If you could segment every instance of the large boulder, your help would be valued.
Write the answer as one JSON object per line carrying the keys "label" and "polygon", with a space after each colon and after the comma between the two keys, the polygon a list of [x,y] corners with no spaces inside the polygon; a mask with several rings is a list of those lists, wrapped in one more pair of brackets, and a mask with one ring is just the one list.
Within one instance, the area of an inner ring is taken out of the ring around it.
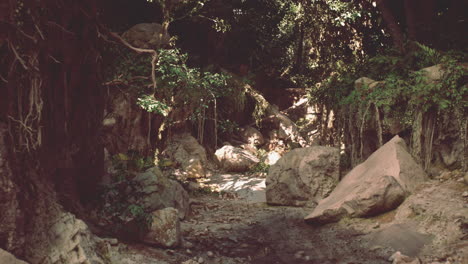
{"label": "large boulder", "polygon": [[255,146],[259,146],[264,144],[265,142],[264,138],[261,132],[254,128],[249,126],[245,126],[247,127],[240,128],[239,131],[239,135],[241,139],[241,141],[249,144]]}
{"label": "large boulder", "polygon": [[151,223],[148,231],[144,237],[143,241],[150,244],[170,248],[177,247],[181,240],[181,231],[180,222],[178,216],[178,210],[170,207],[159,210],[152,213],[152,217],[153,221]]}
{"label": "large boulder", "polygon": [[175,135],[172,139],[165,150],[163,151],[163,155],[177,164],[180,165],[187,178],[201,178],[206,176],[205,169],[208,163],[205,149],[200,145],[196,139],[189,134],[185,134]]}
{"label": "large boulder", "polygon": [[[42,210],[47,210],[48,220],[36,222],[35,230],[27,238],[26,244],[28,244],[25,256],[26,260],[31,263],[58,264],[99,263],[104,263],[101,255],[97,248],[97,244],[101,239],[93,234],[85,223],[74,215],[64,211],[56,204],[50,204],[52,208],[42,209],[36,208]],[[0,256],[0,263],[12,263],[10,262],[3,262]]]}
{"label": "large boulder", "polygon": [[249,170],[258,163],[259,163],[259,159],[248,151],[243,149],[234,147],[232,146],[226,145],[216,151],[215,154],[217,160],[222,168],[227,171],[238,172],[244,172]]}
{"label": "large boulder", "polygon": [[331,193],[333,189],[339,181],[339,150],[331,147],[316,146],[294,149],[285,155],[269,169],[266,181],[266,195],[267,203],[273,205],[308,206],[313,205]]}
{"label": "large boulder", "polygon": [[163,47],[169,44],[170,36],[167,31],[164,30],[161,24],[155,23],[142,23],[134,26],[125,32],[123,33],[122,37],[126,40],[132,45],[139,48],[156,48]]}
{"label": "large boulder", "polygon": [[330,195],[330,196],[320,202],[310,215],[305,218],[306,222],[311,223],[326,223],[340,220],[343,216],[356,217],[361,217],[370,216],[385,212],[394,209],[404,201],[405,197],[415,190],[416,187],[427,180],[427,176],[421,167],[416,163],[408,152],[405,142],[398,136],[396,136],[375,152],[363,163],[354,168],[351,172],[347,174]]}
{"label": "large boulder", "polygon": [[133,180],[141,188],[137,196],[137,200],[135,203],[140,205],[148,212],[149,212],[170,207],[176,208],[179,212],[179,216],[182,220],[188,213],[189,209],[189,198],[188,194],[182,186],[177,182],[166,177],[162,173],[157,167],[149,168],[146,172],[138,174]]}

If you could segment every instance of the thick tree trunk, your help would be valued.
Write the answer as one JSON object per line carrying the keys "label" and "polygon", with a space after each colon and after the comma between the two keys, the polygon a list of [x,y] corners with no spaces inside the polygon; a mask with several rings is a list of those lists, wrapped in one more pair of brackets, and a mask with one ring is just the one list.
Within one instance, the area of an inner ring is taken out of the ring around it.
{"label": "thick tree trunk", "polygon": [[412,40],[417,41],[421,43],[432,43],[433,39],[434,39],[433,32],[434,17],[436,13],[436,4],[435,0],[404,0],[405,15],[408,32],[408,38]]}
{"label": "thick tree trunk", "polygon": [[415,1],[409,0],[405,0],[404,3],[405,15],[408,33],[408,39],[416,41],[417,39],[417,23],[416,18]]}
{"label": "thick tree trunk", "polygon": [[394,46],[396,48],[401,52],[404,52],[404,40],[403,33],[400,27],[397,22],[396,18],[391,9],[390,9],[386,0],[377,0],[377,6],[381,13],[385,22],[386,23],[392,37]]}
{"label": "thick tree trunk", "polygon": [[[87,202],[95,193],[94,189],[103,170],[103,154],[99,136],[103,113],[103,92],[101,88],[100,69],[100,52],[98,48],[98,35],[96,23],[96,2],[91,0],[77,1],[66,0],[60,2],[50,1],[24,1],[22,9],[28,15],[7,15],[16,13],[16,1],[10,1],[9,10],[2,10],[0,17],[0,59],[2,63],[0,67],[0,165],[0,247],[13,252],[18,256],[35,259],[33,247],[43,246],[33,244],[38,242],[30,237],[46,234],[44,229],[53,218],[50,214],[55,203],[55,191]],[[44,18],[42,11],[51,14]],[[44,257],[49,252],[42,252]]]}

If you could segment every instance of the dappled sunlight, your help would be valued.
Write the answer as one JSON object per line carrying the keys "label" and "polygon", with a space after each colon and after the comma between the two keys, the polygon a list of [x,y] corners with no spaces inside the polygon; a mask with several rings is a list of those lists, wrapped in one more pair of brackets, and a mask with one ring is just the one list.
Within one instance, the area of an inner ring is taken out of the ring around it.
{"label": "dappled sunlight", "polygon": [[244,199],[249,202],[266,202],[265,190],[266,188],[265,182],[265,178],[259,178],[247,175],[239,174],[218,174],[213,176],[207,184],[214,186],[220,191],[224,192],[228,192],[235,193],[239,198]]}

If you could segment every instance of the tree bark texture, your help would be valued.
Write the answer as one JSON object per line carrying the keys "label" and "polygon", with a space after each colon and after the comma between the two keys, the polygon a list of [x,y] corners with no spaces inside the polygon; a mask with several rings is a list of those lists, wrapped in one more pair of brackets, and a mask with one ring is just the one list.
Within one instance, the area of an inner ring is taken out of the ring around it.
{"label": "tree bark texture", "polygon": [[404,50],[404,38],[402,30],[398,24],[397,20],[391,9],[390,9],[386,0],[377,0],[377,6],[379,10],[382,14],[382,16],[385,22],[386,23],[391,36],[392,36],[394,47],[398,49],[401,52],[405,51]]}
{"label": "tree bark texture", "polygon": [[[22,1],[22,7],[18,1],[12,0],[0,13],[0,59],[2,63],[0,67],[0,167],[1,176],[0,193],[0,247],[22,256],[28,251],[24,245],[29,230],[34,230],[36,222],[40,216],[39,204],[45,205],[43,195],[54,197],[54,191],[43,186],[55,186],[55,190],[69,196],[75,196],[86,202],[95,194],[94,190],[103,171],[103,149],[99,141],[100,130],[103,117],[104,95],[101,86],[99,36],[97,24],[97,9],[95,1],[88,0],[80,1],[67,0],[63,1]],[[12,214],[8,208],[19,209]]]}

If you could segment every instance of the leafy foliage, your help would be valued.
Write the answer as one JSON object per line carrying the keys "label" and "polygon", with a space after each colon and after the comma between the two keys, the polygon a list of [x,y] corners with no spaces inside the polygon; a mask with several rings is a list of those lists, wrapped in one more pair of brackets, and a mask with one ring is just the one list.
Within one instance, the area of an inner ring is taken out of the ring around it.
{"label": "leafy foliage", "polygon": [[[113,169],[114,169],[112,181],[109,185],[103,186],[101,194],[102,209],[99,214],[101,219],[104,219],[109,222],[111,231],[115,233],[128,236],[143,234],[149,227],[152,221],[151,215],[146,212],[142,206],[137,203],[139,190],[143,188],[140,184],[132,180],[136,174],[144,171],[154,165],[151,157],[144,157],[134,150],[127,153],[120,153],[115,155],[112,159]],[[130,222],[134,223],[130,226],[138,228],[136,230],[127,230]],[[132,232],[137,232],[134,234],[129,234]]]}
{"label": "leafy foliage", "polygon": [[[312,103],[322,103],[333,109],[339,109],[345,105],[354,105],[361,109],[371,103],[383,111],[387,117],[397,118],[408,126],[412,124],[413,116],[416,110],[428,111],[429,110],[444,111],[457,108],[465,110],[468,105],[468,89],[465,84],[467,76],[467,68],[460,61],[465,59],[461,53],[447,52],[443,53],[417,43],[413,43],[413,51],[403,56],[398,56],[392,51],[370,58],[364,63],[343,68],[310,90],[309,97]],[[383,80],[380,84],[369,87],[365,86],[354,90],[354,81],[359,76],[368,76],[374,79]],[[436,65],[432,70],[442,75],[438,81],[430,81],[426,70],[421,69]]]}
{"label": "leafy foliage", "polygon": [[168,114],[169,107],[165,104],[162,102],[157,100],[153,97],[149,95],[143,95],[137,99],[137,104],[142,108],[148,112],[155,112],[166,117]]}
{"label": "leafy foliage", "polygon": [[[179,49],[171,49],[167,50],[160,50],[160,56],[157,65],[157,75],[159,79],[160,87],[160,97],[163,103],[175,108],[177,103],[191,106],[193,111],[192,119],[194,120],[200,117],[204,109],[208,109],[212,102],[218,98],[229,95],[231,91],[227,85],[228,76],[222,73],[213,73],[206,71],[202,71],[197,68],[191,68],[186,65],[188,55],[181,53]],[[173,98],[177,98],[177,101],[173,101]]]}

